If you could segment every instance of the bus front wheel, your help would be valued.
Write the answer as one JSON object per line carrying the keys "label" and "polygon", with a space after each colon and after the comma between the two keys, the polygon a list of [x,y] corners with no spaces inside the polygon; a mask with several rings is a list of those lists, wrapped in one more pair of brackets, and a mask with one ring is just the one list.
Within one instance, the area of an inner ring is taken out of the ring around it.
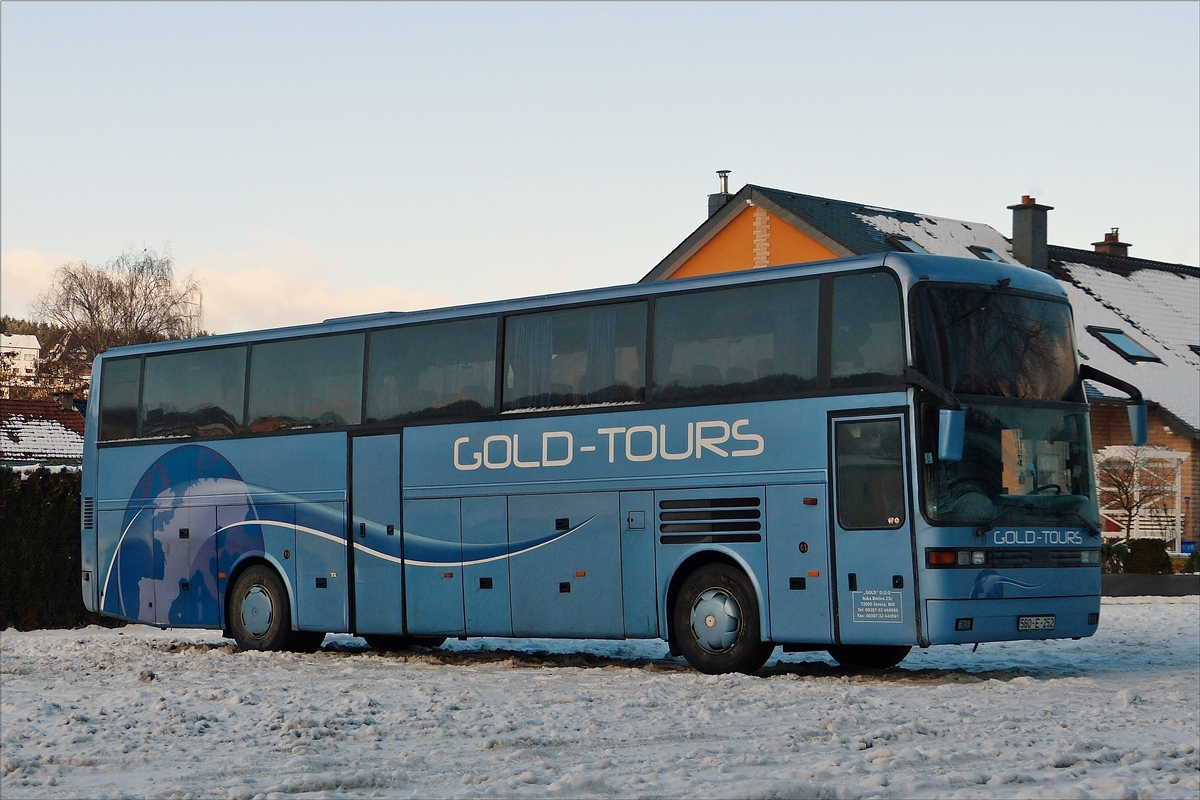
{"label": "bus front wheel", "polygon": [[888,669],[895,666],[906,657],[911,650],[911,646],[855,645],[839,645],[828,648],[828,653],[841,665],[848,668]]}
{"label": "bus front wheel", "polygon": [[680,652],[693,667],[706,674],[720,674],[732,672],[754,673],[764,665],[774,649],[774,645],[761,641],[758,604],[753,588],[743,572],[728,564],[712,563],[699,568],[685,579],[676,598],[672,623],[673,636]]}
{"label": "bus front wheel", "polygon": [[239,575],[231,590],[228,619],[228,627],[239,647],[244,650],[275,651],[287,649],[293,639],[287,594],[282,581],[274,570],[264,565],[252,565]]}

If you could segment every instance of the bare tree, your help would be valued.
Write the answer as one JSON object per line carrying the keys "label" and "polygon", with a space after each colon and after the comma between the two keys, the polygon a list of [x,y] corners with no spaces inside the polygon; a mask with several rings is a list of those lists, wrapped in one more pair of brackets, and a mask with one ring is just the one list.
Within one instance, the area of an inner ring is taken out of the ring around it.
{"label": "bare tree", "polygon": [[202,290],[191,276],[175,279],[173,259],[165,251],[161,256],[150,248],[138,253],[128,251],[100,266],[81,261],[59,266],[49,290],[34,300],[34,315],[46,322],[65,327],[89,363],[97,354],[111,347],[202,335]]}
{"label": "bare tree", "polygon": [[1124,517],[1124,539],[1128,542],[1134,529],[1134,521],[1141,516],[1167,510],[1165,502],[1174,498],[1176,463],[1164,455],[1161,448],[1126,446],[1113,446],[1101,451],[1096,458],[1097,487],[1102,508],[1119,510]]}

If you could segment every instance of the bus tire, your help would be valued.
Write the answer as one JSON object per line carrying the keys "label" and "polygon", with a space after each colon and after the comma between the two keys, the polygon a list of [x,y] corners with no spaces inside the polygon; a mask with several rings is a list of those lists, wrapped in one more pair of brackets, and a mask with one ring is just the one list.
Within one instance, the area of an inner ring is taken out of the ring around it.
{"label": "bus tire", "polygon": [[248,568],[239,575],[231,590],[228,617],[228,627],[239,647],[244,650],[279,651],[287,649],[292,637],[289,602],[283,582],[273,569],[263,564],[256,564]]}
{"label": "bus tire", "polygon": [[743,571],[724,563],[710,563],[695,570],[684,580],[675,599],[672,623],[673,637],[681,653],[691,666],[705,674],[720,674],[734,672],[752,674],[764,665],[774,649],[774,644],[761,641],[758,604],[752,586]]}
{"label": "bus tire", "polygon": [[875,669],[887,669],[895,666],[903,660],[911,650],[911,646],[861,645],[838,645],[828,648],[828,652],[841,666],[852,669],[860,668]]}

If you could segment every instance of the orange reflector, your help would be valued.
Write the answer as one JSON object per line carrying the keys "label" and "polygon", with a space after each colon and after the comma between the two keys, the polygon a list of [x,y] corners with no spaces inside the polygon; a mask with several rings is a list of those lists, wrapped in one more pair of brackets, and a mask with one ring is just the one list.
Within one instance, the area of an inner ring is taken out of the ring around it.
{"label": "orange reflector", "polygon": [[580,578],[586,577],[586,572],[584,571],[576,571],[575,573],[575,577]]}
{"label": "orange reflector", "polygon": [[454,577],[454,573],[452,572],[445,572],[443,575],[444,578],[452,578]]}
{"label": "orange reflector", "polygon": [[218,579],[222,579],[226,578],[226,573],[222,572],[218,572]]}
{"label": "orange reflector", "polygon": [[812,578],[816,578],[820,576],[820,572],[816,570],[808,571],[807,576]]}
{"label": "orange reflector", "polygon": [[806,505],[814,506],[818,504],[818,499],[814,497],[807,497],[803,499],[803,503]]}
{"label": "orange reflector", "polygon": [[934,566],[953,566],[956,562],[956,552],[952,550],[927,550],[927,564]]}

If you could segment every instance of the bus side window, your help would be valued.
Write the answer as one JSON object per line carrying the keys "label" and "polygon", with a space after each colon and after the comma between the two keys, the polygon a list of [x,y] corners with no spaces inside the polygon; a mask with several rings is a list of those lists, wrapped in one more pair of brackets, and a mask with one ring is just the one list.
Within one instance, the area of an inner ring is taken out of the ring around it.
{"label": "bus side window", "polygon": [[817,373],[817,346],[819,289],[817,280],[802,280],[660,297],[655,305],[654,399],[661,401],[724,401],[781,396],[815,388]]}
{"label": "bus side window", "polygon": [[300,427],[329,427],[359,424],[361,417],[362,378],[365,336],[362,332],[255,344],[251,351],[249,399],[250,432],[258,432]]}
{"label": "bus side window", "polygon": [[848,530],[864,530],[893,529],[901,526],[905,518],[905,502],[901,424],[899,419],[836,422],[836,439],[838,520],[842,528]]}
{"label": "bus side window", "polygon": [[201,437],[233,434],[242,432],[244,405],[246,346],[238,346],[151,356],[146,359],[142,408],[142,438],[179,435]]}
{"label": "bus side window", "polygon": [[546,408],[615,403],[645,402],[645,354],[647,307],[645,301],[511,316],[506,319],[503,410]]}
{"label": "bus side window", "polygon": [[99,440],[130,439],[136,437],[136,432],[141,371],[141,358],[137,356],[103,361],[100,403],[100,423]]}
{"label": "bus side window", "polygon": [[497,321],[494,317],[377,330],[371,332],[367,398],[367,422],[397,421],[426,417],[470,417],[494,411]]}
{"label": "bus side window", "polygon": [[889,377],[902,375],[905,364],[899,286],[891,273],[874,272],[838,276],[834,278],[832,358],[832,377],[834,386],[861,385],[888,381]]}

